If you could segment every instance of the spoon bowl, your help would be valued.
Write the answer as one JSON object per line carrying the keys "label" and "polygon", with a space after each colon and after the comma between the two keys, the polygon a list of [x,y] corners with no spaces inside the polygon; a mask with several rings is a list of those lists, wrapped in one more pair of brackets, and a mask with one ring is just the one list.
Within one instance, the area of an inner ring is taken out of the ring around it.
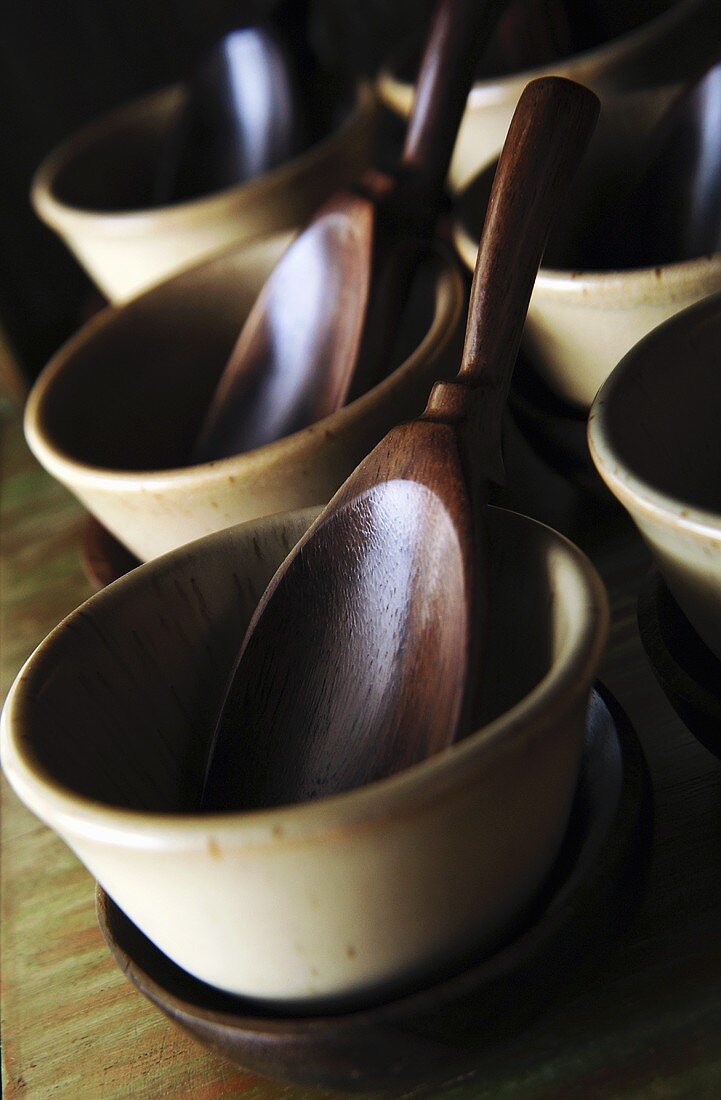
{"label": "spoon bowl", "polygon": [[251,450],[302,429],[334,413],[344,404],[348,389],[346,367],[356,359],[363,321],[362,305],[367,295],[367,273],[371,264],[370,207],[345,197],[337,210],[326,204],[325,215],[304,230],[288,249],[270,275],[248,317],[211,400],[192,453],[193,461],[202,462]]}
{"label": "spoon bowl", "polygon": [[642,174],[607,216],[607,224],[596,245],[600,266],[617,269],[626,267],[635,268],[693,260],[721,251],[721,60],[715,64],[676,97],[650,135]]}
{"label": "spoon bowl", "polygon": [[167,134],[160,152],[154,191],[156,203],[164,203],[185,200],[243,182],[273,168],[301,152],[306,143],[304,118],[289,59],[271,28],[251,23],[228,33],[208,51],[189,82],[188,96],[184,108]]}
{"label": "spoon bowl", "polygon": [[[224,705],[223,724],[213,751],[212,770],[204,794],[206,808],[260,808],[321,797],[379,779],[436,753],[448,744],[448,730],[456,727],[465,685],[467,607],[464,576],[468,569],[467,551],[443,500],[429,486],[400,478],[371,487],[365,494],[332,511],[301,554],[295,555],[280,577],[253,628],[251,661],[247,658]],[[253,723],[263,735],[243,739],[241,767],[236,737],[222,736],[231,721],[234,730]],[[279,638],[292,639],[293,667],[290,673]],[[359,547],[359,526],[371,533]],[[264,721],[264,711],[272,712],[272,722]]]}

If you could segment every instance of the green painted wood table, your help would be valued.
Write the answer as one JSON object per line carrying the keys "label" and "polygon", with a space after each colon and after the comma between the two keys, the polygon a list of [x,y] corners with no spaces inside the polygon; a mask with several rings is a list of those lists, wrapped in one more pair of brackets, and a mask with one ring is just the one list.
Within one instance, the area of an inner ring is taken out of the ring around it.
{"label": "green painted wood table", "polygon": [[[435,1095],[449,1100],[643,1098],[720,1098],[721,1090],[721,764],[694,740],[672,713],[646,665],[635,625],[636,592],[649,563],[644,549],[623,517],[594,513],[517,445],[509,474],[514,485],[514,463],[527,463],[512,503],[572,533],[598,564],[612,596],[614,624],[603,676],[640,733],[653,776],[656,805],[655,846],[647,892],[634,924],[589,976],[579,977],[521,1037],[498,1048],[479,1070],[428,1091],[422,1087],[403,1094],[409,1097]],[[47,1097],[93,1100],[109,1097],[213,1097],[298,1098],[315,1094],[255,1077],[207,1052],[169,1022],[137,994],[114,965],[96,927],[93,880],[62,842],[27,812],[4,783],[2,794],[2,1026],[5,1095],[12,1100]],[[18,410],[5,405],[2,414],[2,697],[27,655],[55,624],[90,594],[77,551],[84,511],[35,464],[23,443]]]}

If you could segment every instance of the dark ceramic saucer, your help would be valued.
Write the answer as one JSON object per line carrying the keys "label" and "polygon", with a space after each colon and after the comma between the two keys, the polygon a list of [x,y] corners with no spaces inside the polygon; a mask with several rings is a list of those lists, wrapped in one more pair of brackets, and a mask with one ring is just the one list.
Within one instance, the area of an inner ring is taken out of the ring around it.
{"label": "dark ceramic saucer", "polygon": [[509,409],[519,429],[536,455],[556,472],[587,493],[591,494],[602,503],[616,507],[616,502],[597,472],[591,458],[586,441],[587,415],[585,411],[564,402],[547,386],[523,355],[519,354],[514,371],[509,397]]}
{"label": "dark ceramic saucer", "polygon": [[701,639],[674,598],[660,574],[654,569],[649,573],[639,594],[637,615],[641,639],[655,675],[673,708],[692,734],[713,754],[721,758],[721,663]]}
{"label": "dark ceramic saucer", "polygon": [[604,947],[626,926],[641,895],[651,844],[653,799],[643,753],[627,718],[611,695],[600,685],[592,696],[579,784],[561,856],[524,932],[490,958],[470,959],[465,969],[397,1000],[344,1014],[317,1016],[282,1016],[252,1001],[227,995],[196,980],[171,962],[135,926],[98,886],[98,922],[115,959],[132,984],[170,1017],[208,1047],[250,1070],[296,1084],[349,1090],[383,1088],[437,1080],[451,1072],[479,1065],[493,1044],[521,1033],[580,970],[601,961]]}
{"label": "dark ceramic saucer", "polygon": [[84,571],[90,583],[97,589],[102,589],[141,563],[131,552],[92,516],[88,516],[82,529],[80,551]]}

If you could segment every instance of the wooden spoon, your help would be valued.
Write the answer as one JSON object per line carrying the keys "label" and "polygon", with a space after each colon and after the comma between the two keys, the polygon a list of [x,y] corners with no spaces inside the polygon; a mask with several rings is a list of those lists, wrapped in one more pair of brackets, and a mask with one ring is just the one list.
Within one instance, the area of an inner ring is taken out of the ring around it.
{"label": "wooden spoon", "polygon": [[455,381],[436,383],[422,418],[394,428],[352,474],[273,577],[249,626],[215,733],[203,796],[204,810],[246,809],[279,805],[335,793],[381,778],[435,753],[472,729],[486,598],[485,524],[488,481],[501,479],[501,417],[532,289],[552,219],[586,146],[597,117],[599,101],[587,89],[558,77],[531,82],[519,101],[498,166],[478,255],[462,364]]}
{"label": "wooden spoon", "polygon": [[294,61],[275,30],[263,21],[255,5],[246,1],[246,21],[217,42],[203,58],[189,82],[186,103],[162,144],[156,174],[154,200],[159,203],[184,201],[252,178],[288,160],[306,145],[307,109],[302,99]]}
{"label": "wooden spoon", "polygon": [[654,266],[698,258],[721,249],[721,60],[717,60],[704,74],[681,93],[658,122],[649,139],[646,165],[630,195],[622,198],[597,233],[598,244],[593,258],[601,267],[614,269]]}
{"label": "wooden spoon", "polygon": [[504,0],[439,0],[433,17],[400,166],[392,176],[372,170],[356,189],[342,191],[328,201],[277,264],[249,315],[219,383],[198,436],[191,460],[198,462],[246,451],[298,430],[330,414],[379,377],[387,362],[415,263],[435,224],[449,162],[477,60]]}

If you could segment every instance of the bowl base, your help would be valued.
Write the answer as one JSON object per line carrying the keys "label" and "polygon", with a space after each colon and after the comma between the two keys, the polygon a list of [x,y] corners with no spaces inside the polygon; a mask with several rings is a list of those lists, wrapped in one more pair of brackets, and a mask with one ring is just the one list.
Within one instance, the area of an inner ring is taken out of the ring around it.
{"label": "bowl base", "polygon": [[660,573],[654,569],[649,572],[639,594],[637,616],[642,643],[657,680],[675,711],[690,732],[714,755],[721,758],[721,663],[700,637],[671,593]]}
{"label": "bowl base", "polygon": [[92,516],[88,516],[82,528],[80,539],[80,555],[84,572],[88,580],[96,590],[102,589],[140,564],[139,560],[97,520]]}
{"label": "bowl base", "polygon": [[597,472],[590,455],[586,439],[588,412],[563,401],[548,387],[521,352],[517,360],[509,393],[509,408],[517,426],[536,456],[552,469],[585,493],[592,495],[598,501],[610,507],[619,507]]}
{"label": "bowl base", "polygon": [[479,1066],[497,1043],[518,1037],[585,968],[601,961],[604,949],[630,920],[642,891],[651,848],[652,814],[651,786],[642,750],[627,717],[607,690],[599,685],[591,696],[580,777],[566,836],[559,859],[524,930],[492,956],[470,961],[466,967],[422,989],[390,1001],[351,1012],[310,1016],[270,1010],[251,1000],[226,994],[193,978],[163,955],[98,886],[98,922],[116,962],[135,987],[174,1021],[207,1046],[249,1070],[294,1084],[347,1090],[384,1088],[438,1080],[450,1073]]}

